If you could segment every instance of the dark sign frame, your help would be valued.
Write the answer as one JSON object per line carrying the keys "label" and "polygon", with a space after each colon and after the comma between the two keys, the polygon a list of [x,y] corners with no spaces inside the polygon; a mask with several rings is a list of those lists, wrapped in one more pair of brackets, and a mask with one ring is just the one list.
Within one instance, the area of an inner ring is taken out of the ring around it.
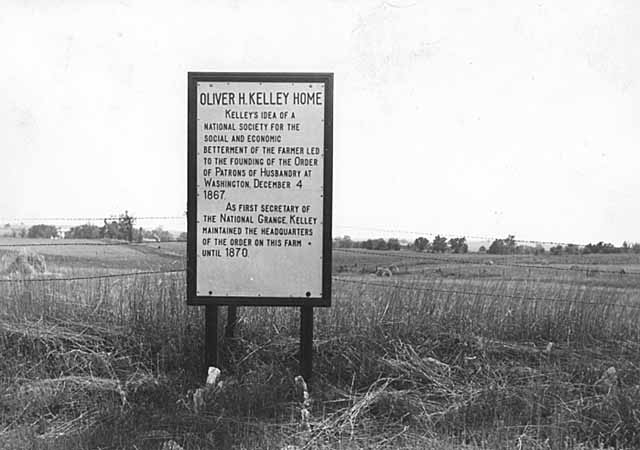
{"label": "dark sign frame", "polygon": [[[272,73],[212,72],[188,72],[188,155],[187,186],[188,190],[187,215],[187,305],[235,306],[294,306],[327,307],[331,306],[331,285],[332,209],[333,141],[333,73]],[[293,297],[272,297],[200,296],[196,294],[197,274],[197,142],[197,82],[292,82],[325,83],[324,145],[323,162],[324,166],[323,191],[322,298]]]}

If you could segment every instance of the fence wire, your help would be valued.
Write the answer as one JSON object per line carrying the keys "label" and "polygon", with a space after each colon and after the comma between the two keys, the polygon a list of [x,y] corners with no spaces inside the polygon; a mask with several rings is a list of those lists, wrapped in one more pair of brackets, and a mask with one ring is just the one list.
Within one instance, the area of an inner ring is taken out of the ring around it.
{"label": "fence wire", "polygon": [[532,297],[524,295],[493,293],[489,292],[434,288],[415,286],[415,284],[404,284],[401,282],[385,283],[366,280],[356,280],[334,276],[332,279],[339,282],[372,286],[401,289],[413,291],[435,293],[449,294],[471,296],[481,296],[495,298],[501,298],[535,302],[548,302],[586,305],[636,309],[640,310],[640,305],[635,305],[604,302],[593,302],[574,300],[566,300],[547,297]]}
{"label": "fence wire", "polygon": [[[395,252],[339,248],[334,248],[332,251],[370,256],[380,256],[395,260],[411,260],[426,263],[454,263],[466,265],[489,267],[494,266],[519,269],[585,273],[589,275],[604,274],[612,274],[622,276],[639,276],[640,272],[621,270],[612,270],[593,267],[561,267],[539,264],[509,262],[492,260],[488,263],[489,255],[484,256],[483,260],[477,261],[449,256],[402,254]],[[31,242],[25,239],[18,243],[0,243],[0,248],[61,247],[87,246],[96,247],[130,247],[163,245],[170,242],[185,243],[186,239],[162,242],[148,242],[106,241],[92,242],[87,240],[67,242],[56,241],[50,242]],[[185,269],[171,269],[129,272],[113,274],[55,278],[0,279],[0,283],[62,282],[67,281],[104,279],[184,272]],[[569,300],[547,299],[537,297],[525,297],[500,294],[437,289],[403,285],[395,282],[394,286],[400,289],[409,289],[450,294],[473,295],[481,295],[493,297],[526,299],[532,301],[577,302]],[[104,217],[48,217],[0,218],[0,223],[5,221],[14,222],[90,221],[117,220],[118,216],[106,216]],[[349,228],[384,232],[436,236],[436,233],[413,231],[336,225],[337,228]],[[178,220],[187,219],[184,214],[174,216],[145,216],[133,217],[134,220]],[[578,245],[560,242],[514,239],[518,242],[552,245]],[[348,283],[365,283],[369,285],[389,287],[389,284],[351,280],[345,278],[333,277],[337,281]],[[483,236],[464,236],[471,239],[493,240],[498,238]],[[631,305],[607,304],[609,306],[631,308]],[[591,302],[585,304],[602,305],[604,304]]]}
{"label": "fence wire", "polygon": [[[495,298],[513,299],[522,301],[559,303],[631,309],[636,309],[640,310],[640,305],[636,305],[604,302],[592,302],[576,300],[567,300],[545,297],[533,297],[525,295],[492,293],[490,292],[422,287],[411,284],[395,281],[392,283],[387,283],[358,279],[352,279],[336,276],[332,276],[332,280],[344,283],[408,290],[412,291],[471,296],[481,296]],[[27,284],[32,283],[55,282],[84,281],[91,280],[121,278],[151,275],[182,273],[186,272],[186,268],[180,268],[178,269],[166,269],[150,271],[139,271],[111,274],[54,278],[50,277],[44,278],[0,279],[0,283],[23,283]]]}
{"label": "fence wire", "polygon": [[[40,222],[54,221],[58,222],[63,221],[68,222],[91,221],[105,221],[103,220],[111,221],[120,219],[120,216],[106,215],[108,216],[96,217],[25,217],[21,218],[13,217],[0,217],[0,223],[4,222],[7,223]],[[176,216],[130,216],[134,221],[141,220],[171,220],[186,219],[186,215],[178,215]]]}
{"label": "fence wire", "polygon": [[176,273],[186,272],[184,268],[179,269],[169,269],[145,271],[139,271],[109,274],[84,276],[64,277],[54,277],[32,278],[0,279],[0,283],[23,283],[27,284],[31,283],[54,282],[62,282],[86,280],[91,280],[115,278],[122,278],[139,276],[150,275]]}
{"label": "fence wire", "polygon": [[[186,243],[188,240],[171,240],[173,241],[151,242],[130,242],[126,241],[108,242],[61,242],[57,241],[53,242],[36,242],[32,243],[23,241],[9,244],[4,243],[0,244],[0,248],[56,247],[79,246],[110,247],[108,246],[146,246],[158,244],[177,243]],[[478,266],[487,266],[487,261],[476,261],[452,257],[440,257],[433,255],[419,255],[391,253],[386,251],[364,250],[340,248],[333,248],[333,251],[366,255],[384,256],[388,258],[417,260],[425,262],[432,262],[455,263]],[[621,270],[611,270],[594,267],[559,267],[547,265],[537,264],[511,263],[491,260],[490,265],[504,267],[530,269],[565,272],[582,272],[595,275],[600,273],[622,275],[629,275],[633,276],[640,275],[640,272]]]}
{"label": "fence wire", "polygon": [[[393,233],[406,235],[425,236],[452,236],[485,241],[492,241],[503,238],[493,236],[473,235],[462,233],[449,233],[396,229],[372,227],[334,224],[334,227],[340,229],[348,229],[386,233]],[[99,217],[0,217],[0,223],[48,222],[71,222],[94,221],[110,221],[120,219],[119,215],[106,215]],[[568,242],[543,240],[520,239],[514,238],[515,242],[527,244],[574,246],[584,246],[585,244],[572,243]],[[140,220],[186,220],[186,213],[181,215],[165,216],[131,216],[135,221]]]}
{"label": "fence wire", "polygon": [[10,244],[0,244],[0,248],[16,248],[39,247],[49,247],[72,246],[93,246],[97,247],[120,246],[139,246],[141,245],[146,246],[171,243],[186,243],[186,240],[172,240],[170,241],[158,241],[136,242],[121,241],[113,242],[61,242],[57,241],[51,242],[20,243]]}

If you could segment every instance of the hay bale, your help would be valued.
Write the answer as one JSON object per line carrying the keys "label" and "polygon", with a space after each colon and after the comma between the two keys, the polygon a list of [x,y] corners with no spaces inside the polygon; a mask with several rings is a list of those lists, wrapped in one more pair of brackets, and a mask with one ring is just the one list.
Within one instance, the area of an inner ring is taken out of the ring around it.
{"label": "hay bale", "polygon": [[26,249],[22,249],[17,255],[14,261],[9,264],[5,272],[11,275],[18,275],[24,277],[31,277],[39,274],[46,273],[46,264],[44,256]]}
{"label": "hay bale", "polygon": [[375,273],[376,276],[381,277],[390,277],[392,276],[392,272],[388,269],[385,267],[377,267]]}
{"label": "hay bale", "polygon": [[7,272],[11,275],[16,275],[20,276],[24,278],[29,278],[33,277],[36,273],[35,268],[29,264],[25,262],[16,260],[8,267]]}

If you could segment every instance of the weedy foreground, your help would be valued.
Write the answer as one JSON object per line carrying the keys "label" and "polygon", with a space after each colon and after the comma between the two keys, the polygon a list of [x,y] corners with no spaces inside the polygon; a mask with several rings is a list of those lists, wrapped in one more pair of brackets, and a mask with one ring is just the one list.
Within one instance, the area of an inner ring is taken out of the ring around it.
{"label": "weedy foreground", "polygon": [[[607,273],[587,277],[585,273],[505,266],[468,265],[459,261],[423,263],[404,259],[405,251],[385,259],[408,269],[385,279],[373,275],[378,256],[336,256],[335,266],[347,267],[334,278],[333,307],[316,310],[314,376],[307,386],[307,398],[297,382],[299,312],[292,308],[240,308],[235,338],[222,339],[222,374],[214,386],[204,389],[207,372],[203,366],[203,309],[186,306],[184,273],[160,274],[84,280],[62,280],[76,276],[123,273],[122,265],[110,262],[121,255],[112,250],[108,256],[46,254],[46,274],[0,275],[0,411],[0,449],[206,449],[210,448],[239,449],[553,449],[640,448],[640,277]],[[129,270],[180,266],[185,260],[180,253],[150,246],[123,257]],[[626,267],[638,261],[601,261],[600,267]],[[3,258],[8,268],[12,253]],[[567,267],[576,261],[557,261]]]}

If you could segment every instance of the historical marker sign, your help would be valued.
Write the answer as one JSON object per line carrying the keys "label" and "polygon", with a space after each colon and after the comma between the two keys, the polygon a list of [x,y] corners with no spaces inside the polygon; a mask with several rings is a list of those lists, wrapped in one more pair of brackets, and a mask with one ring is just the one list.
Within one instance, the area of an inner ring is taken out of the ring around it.
{"label": "historical marker sign", "polygon": [[330,306],[332,142],[332,74],[193,73],[189,73],[188,244],[188,304],[220,305],[283,305]]}

